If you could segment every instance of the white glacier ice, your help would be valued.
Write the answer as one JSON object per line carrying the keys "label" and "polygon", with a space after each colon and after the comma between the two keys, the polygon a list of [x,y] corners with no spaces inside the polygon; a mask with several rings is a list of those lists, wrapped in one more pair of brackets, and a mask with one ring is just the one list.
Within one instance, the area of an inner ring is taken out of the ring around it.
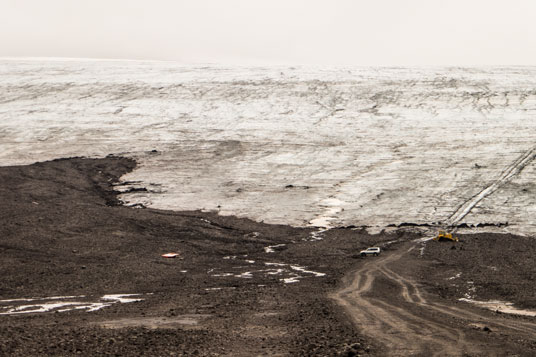
{"label": "white glacier ice", "polygon": [[[509,223],[500,230],[524,234],[536,234],[536,167],[530,152],[536,141],[536,67],[440,68],[328,68],[188,66],[164,62],[1,60],[0,65],[0,165],[18,165],[67,156],[101,157],[112,153],[132,157],[139,161],[139,167],[123,178],[148,188],[150,192],[133,192],[121,196],[128,204],[140,203],[157,208],[181,210],[211,210],[267,222],[307,226],[369,225],[378,227],[405,222],[419,223],[455,220],[468,223]],[[524,153],[530,153],[523,170],[508,169]]]}

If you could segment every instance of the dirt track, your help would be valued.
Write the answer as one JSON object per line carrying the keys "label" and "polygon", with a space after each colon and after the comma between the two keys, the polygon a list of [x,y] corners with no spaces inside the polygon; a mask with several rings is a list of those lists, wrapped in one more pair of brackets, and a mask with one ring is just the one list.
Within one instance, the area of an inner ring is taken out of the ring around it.
{"label": "dirt track", "polygon": [[[398,356],[421,355],[419,356],[508,355],[519,349],[514,342],[520,338],[532,340],[536,334],[536,321],[516,321],[496,315],[492,317],[488,312],[448,301],[443,301],[434,297],[429,297],[413,279],[397,273],[411,258],[408,254],[417,246],[414,241],[402,245],[396,251],[369,261],[343,279],[344,287],[332,295],[333,299],[343,306],[363,333],[381,344],[382,355]],[[490,332],[489,336],[482,334],[474,335],[475,328]],[[501,344],[497,344],[497,331],[501,336]]]}

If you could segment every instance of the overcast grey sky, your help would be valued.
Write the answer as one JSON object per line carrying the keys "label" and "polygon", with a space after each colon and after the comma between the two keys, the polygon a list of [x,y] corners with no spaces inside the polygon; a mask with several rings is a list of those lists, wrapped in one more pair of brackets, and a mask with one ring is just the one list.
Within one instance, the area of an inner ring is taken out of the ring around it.
{"label": "overcast grey sky", "polygon": [[232,64],[406,65],[495,65],[505,64],[536,65],[536,0],[292,0],[8,0],[0,0],[0,56],[31,56],[113,58],[171,60],[185,62],[206,62]]}

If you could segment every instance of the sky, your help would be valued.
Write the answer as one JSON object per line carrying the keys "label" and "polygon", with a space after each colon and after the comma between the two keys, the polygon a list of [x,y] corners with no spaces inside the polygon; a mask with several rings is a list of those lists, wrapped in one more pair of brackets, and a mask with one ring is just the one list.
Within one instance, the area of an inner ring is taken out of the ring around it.
{"label": "sky", "polygon": [[325,65],[536,65],[536,1],[530,0],[237,0],[0,0],[0,57],[58,57],[165,60],[187,63]]}

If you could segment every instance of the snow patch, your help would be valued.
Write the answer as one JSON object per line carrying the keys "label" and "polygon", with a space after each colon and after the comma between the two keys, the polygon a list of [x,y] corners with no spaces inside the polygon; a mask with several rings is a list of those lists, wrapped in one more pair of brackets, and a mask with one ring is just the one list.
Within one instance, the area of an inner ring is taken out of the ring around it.
{"label": "snow patch", "polygon": [[278,275],[284,272],[284,269],[270,269],[266,271],[266,274],[271,275]]}
{"label": "snow patch", "polygon": [[321,234],[323,233],[329,230],[330,229],[321,228],[316,231],[311,232],[309,241],[316,241],[324,239],[323,235]]}
{"label": "snow patch", "polygon": [[131,298],[134,296],[138,296],[141,294],[112,294],[110,295],[105,295],[100,298],[103,300],[110,300],[116,302],[124,303],[128,303],[141,301],[144,299],[135,298]]}
{"label": "snow patch", "polygon": [[447,280],[453,280],[461,277],[462,273],[460,272],[455,275],[451,277],[447,278]]}
{"label": "snow patch", "polygon": [[467,281],[468,289],[468,290],[464,295],[466,299],[472,299],[474,295],[476,292],[476,288],[473,281]]}
{"label": "snow patch", "polygon": [[[306,277],[322,277],[327,275],[325,273],[313,271],[301,266],[293,264],[278,263],[272,262],[265,262],[264,265],[272,268],[247,271],[239,274],[226,272],[210,275],[214,277],[228,277],[232,276],[238,278],[242,278],[249,279],[253,278],[253,275],[259,275],[267,277],[282,276],[279,280],[285,283],[295,283]],[[247,266],[236,266],[231,269],[241,269],[248,268]],[[214,271],[216,269],[211,269],[210,272]],[[299,276],[296,272],[302,273]]]}
{"label": "snow patch", "polygon": [[285,266],[289,264],[287,264],[281,263],[265,262],[265,265],[270,266]]}
{"label": "snow patch", "polygon": [[275,251],[274,247],[275,248],[277,248],[282,247],[287,245],[285,244],[276,244],[278,245],[274,245],[265,247],[264,248],[265,253],[274,253]]}
{"label": "snow patch", "polygon": [[305,269],[305,268],[298,266],[291,266],[291,269],[305,273],[312,274],[316,277],[321,277],[326,275],[325,273],[321,273],[308,270]]}
{"label": "snow patch", "polygon": [[[75,296],[61,296],[37,298],[27,298],[0,300],[0,315],[26,314],[30,313],[63,312],[77,310],[85,310],[88,312],[93,312],[112,305],[116,303],[129,303],[142,301],[145,299],[133,297],[143,295],[141,294],[108,294],[99,298],[99,301],[63,301],[69,300],[85,298],[85,295]],[[15,302],[34,302],[30,304],[17,305],[11,304]],[[7,303],[11,305],[1,306]],[[46,302],[44,301],[52,301],[53,302]]]}
{"label": "snow patch", "polygon": [[319,201],[318,205],[324,209],[322,213],[313,219],[309,221],[310,226],[317,227],[321,227],[327,229],[331,228],[333,224],[332,222],[338,220],[338,214],[342,212],[343,210],[342,206],[345,202],[332,197]]}
{"label": "snow patch", "polygon": [[13,302],[26,302],[40,300],[38,301],[45,300],[60,300],[65,299],[82,298],[86,296],[84,295],[80,295],[76,296],[61,296],[47,297],[41,298],[37,297],[29,298],[22,298],[12,299],[0,300],[0,303]]}
{"label": "snow patch", "polygon": [[294,283],[298,283],[299,282],[299,278],[301,278],[302,277],[297,275],[292,277],[281,279],[280,280],[282,281],[286,284]]}
{"label": "snow patch", "polygon": [[248,278],[253,278],[252,273],[253,272],[245,272],[238,275],[235,275],[235,277],[241,278],[245,278],[250,279]]}
{"label": "snow patch", "polygon": [[513,307],[513,303],[505,302],[496,300],[484,301],[479,301],[468,298],[460,298],[459,301],[467,302],[473,304],[495,311],[503,313],[534,317],[536,317],[536,311],[530,310],[520,309]]}

